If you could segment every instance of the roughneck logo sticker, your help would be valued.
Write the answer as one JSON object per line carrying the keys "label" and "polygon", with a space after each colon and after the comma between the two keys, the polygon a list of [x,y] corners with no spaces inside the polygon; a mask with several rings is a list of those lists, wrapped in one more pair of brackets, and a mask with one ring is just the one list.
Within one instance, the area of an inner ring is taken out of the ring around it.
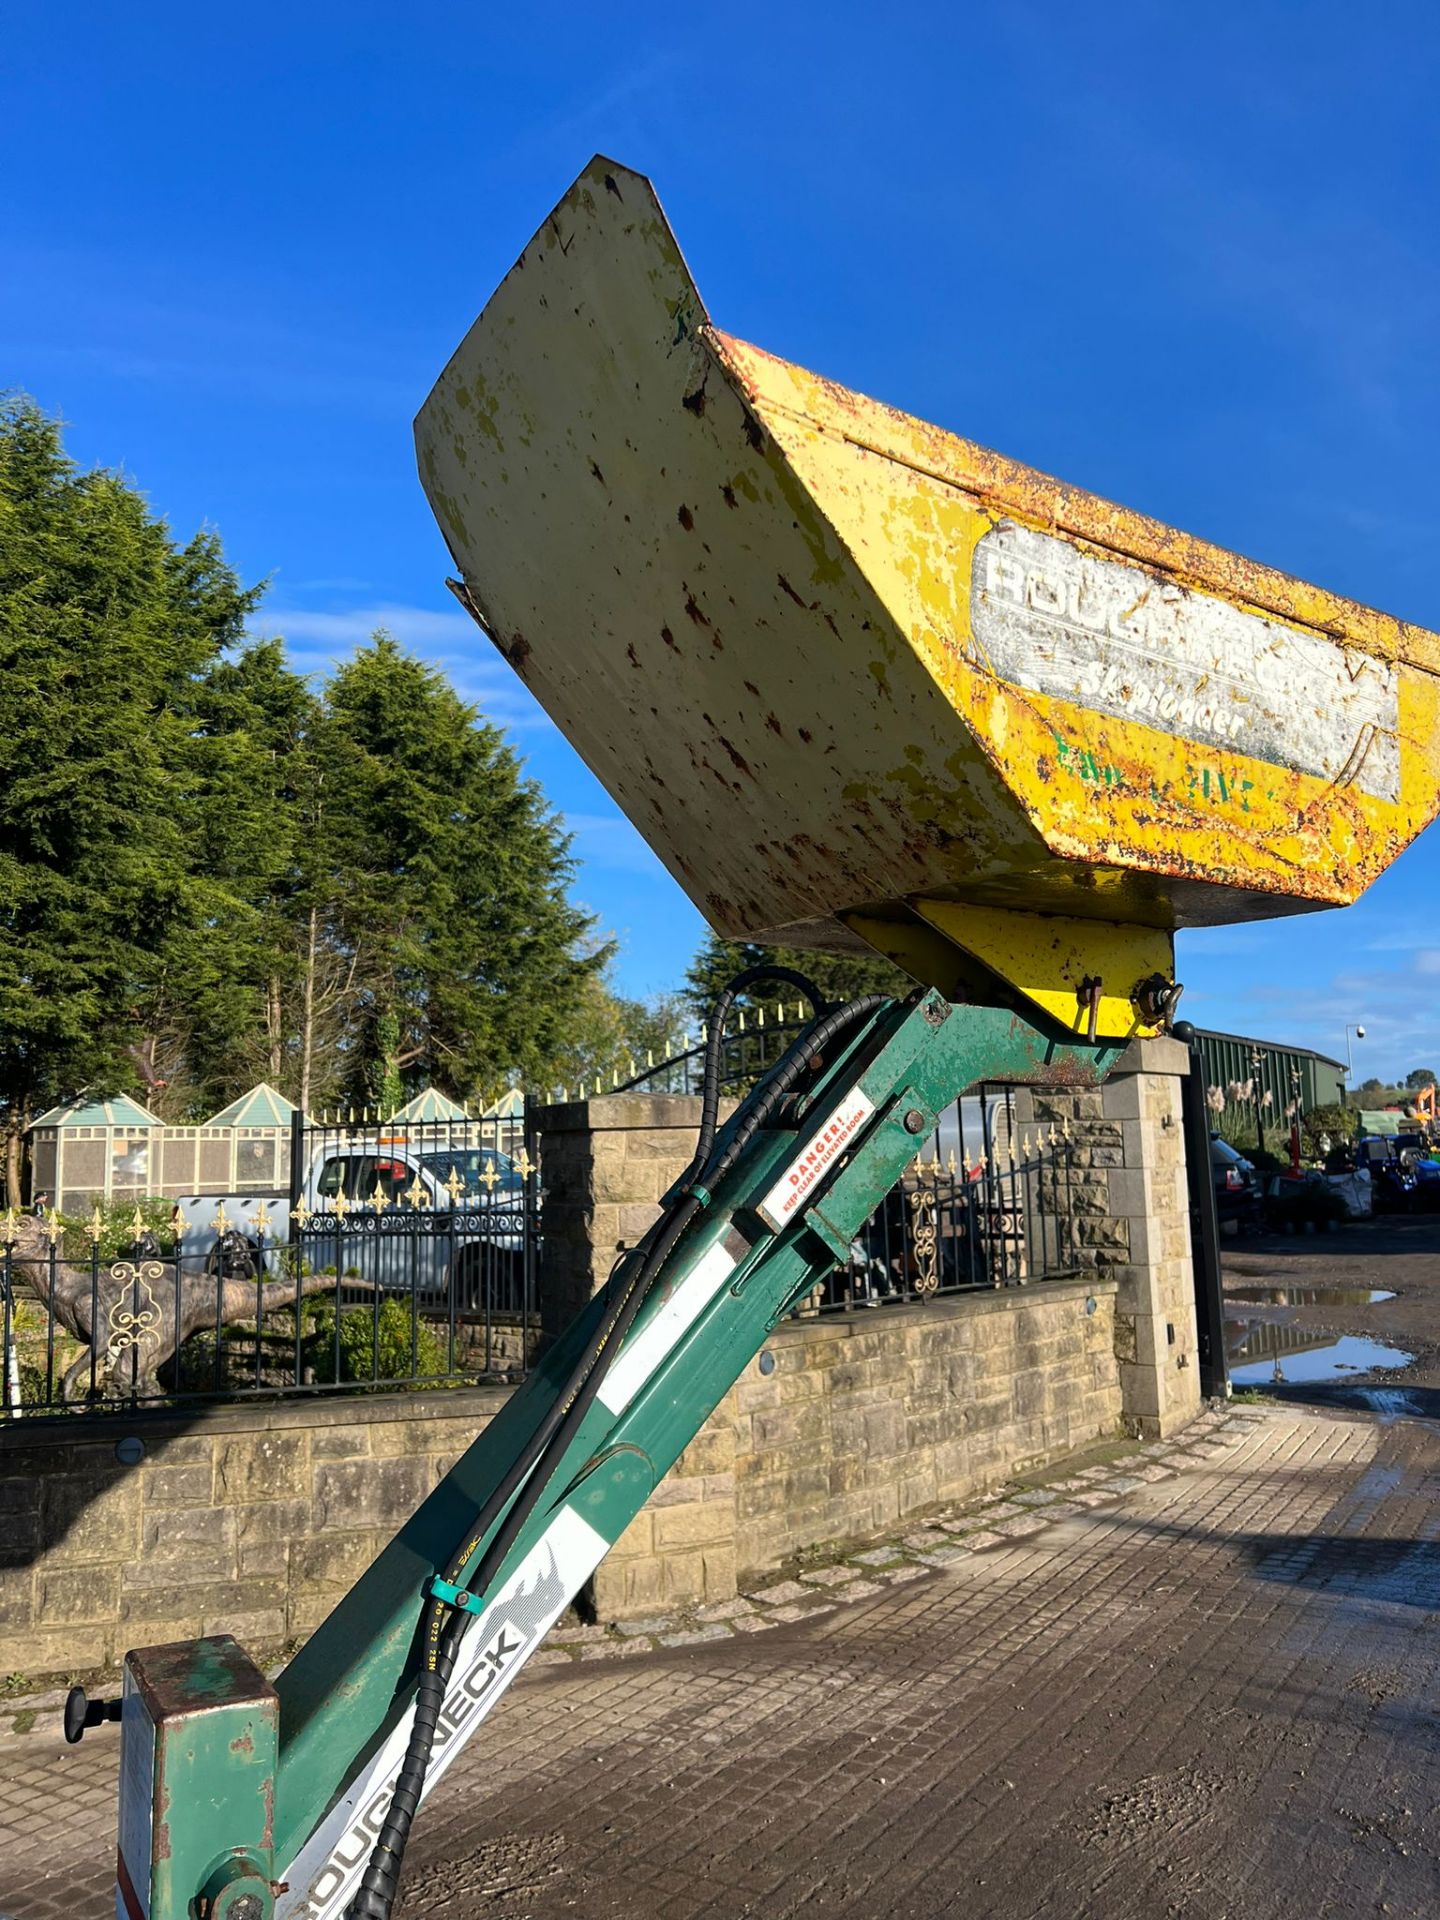
{"label": "roughneck logo sticker", "polygon": [[875,1111],[874,1103],[858,1087],[835,1109],[756,1207],[759,1214],[773,1229],[780,1230],[797,1216],[801,1205],[829,1168],[840,1158]]}
{"label": "roughneck logo sticker", "polygon": [[[563,1507],[494,1602],[474,1620],[464,1638],[442,1712],[424,1788],[427,1794],[492,1708],[565,1606],[608,1551],[609,1542],[570,1509]],[[389,1805],[413,1720],[412,1706],[337,1804],[326,1815],[282,1877],[291,1883],[276,1903],[276,1920],[339,1920],[362,1874]]]}

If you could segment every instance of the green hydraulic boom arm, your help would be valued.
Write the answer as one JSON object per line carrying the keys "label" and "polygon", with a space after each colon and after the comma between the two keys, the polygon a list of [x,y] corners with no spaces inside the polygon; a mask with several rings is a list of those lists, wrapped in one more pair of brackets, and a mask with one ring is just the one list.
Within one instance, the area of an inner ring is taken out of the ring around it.
{"label": "green hydraulic boom arm", "polygon": [[119,1913],[159,1920],[339,1920],[343,1914],[385,1910],[356,1892],[381,1836],[408,1747],[425,1650],[422,1619],[438,1607],[455,1626],[455,1655],[415,1802],[439,1778],[771,1332],[848,1253],[851,1241],[914,1156],[945,1105],[980,1080],[1095,1085],[1121,1049],[1045,1030],[1006,1010],[952,1004],[931,992],[909,1004],[864,1003],[817,1056],[791,1064],[797,1091],[746,1136],[766,1081],[719,1134],[710,1164],[723,1168],[712,1192],[694,1184],[687,1225],[654,1275],[624,1336],[594,1360],[591,1402],[559,1455],[543,1454],[504,1511],[525,1516],[483,1593],[466,1588],[503,1520],[476,1534],[476,1521],[554,1411],[633,1261],[644,1262],[654,1242],[623,1257],[616,1273],[270,1688],[228,1637],[129,1655],[122,1723]]}

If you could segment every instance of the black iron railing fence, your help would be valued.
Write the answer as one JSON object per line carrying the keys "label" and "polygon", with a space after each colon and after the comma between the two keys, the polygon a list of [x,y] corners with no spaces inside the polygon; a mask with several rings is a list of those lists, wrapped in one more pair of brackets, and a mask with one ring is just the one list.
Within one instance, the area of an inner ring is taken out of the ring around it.
{"label": "black iron railing fence", "polygon": [[462,1119],[367,1127],[345,1123],[297,1126],[293,1144],[299,1173],[289,1192],[186,1196],[174,1204],[95,1213],[85,1222],[12,1214],[0,1218],[0,1334],[3,1340],[0,1416],[9,1419],[82,1408],[158,1407],[193,1400],[523,1378],[538,1344],[537,1281],[540,1197],[538,1170],[523,1141],[514,1154],[501,1151],[476,1123]]}
{"label": "black iron railing fence", "polygon": [[937,1295],[1025,1285],[1078,1273],[1085,1262],[1081,1204],[1084,1182],[1076,1167],[1076,1143],[1059,1128],[1017,1122],[1015,1089],[983,1085],[946,1109],[930,1141],[853,1241],[849,1266],[835,1271],[813,1299],[814,1310],[829,1313],[927,1299]]}
{"label": "black iron railing fence", "polygon": [[[1076,1144],[1062,1128],[1017,1120],[1016,1088],[988,1083],[971,1089],[943,1113],[926,1147],[852,1243],[851,1261],[818,1288],[808,1311],[834,1312],[928,1298],[934,1294],[1017,1285],[1073,1274],[1085,1265],[1080,1218],[1083,1182],[1078,1177]],[[773,1066],[804,1027],[804,1019],[750,1015],[745,1026],[725,1035],[721,1051],[721,1084],[726,1093],[742,1092]],[[702,1084],[705,1050],[702,1043],[620,1084],[617,1092],[697,1093]]]}
{"label": "black iron railing fence", "polygon": [[[735,1013],[735,1026],[725,1034],[721,1044],[720,1077],[722,1092],[734,1095],[745,1091],[776,1063],[807,1023],[800,1009],[793,1014],[755,1009]],[[616,1093],[637,1092],[690,1096],[702,1091],[706,1051],[703,1034],[700,1042],[619,1081],[607,1091]]]}
{"label": "black iron railing fence", "polygon": [[[201,1195],[72,1222],[53,1215],[0,1215],[0,1419],[92,1408],[165,1407],[188,1401],[520,1379],[538,1349],[541,1178],[526,1134],[507,1153],[473,1120],[448,1118],[364,1126],[348,1121],[297,1124],[291,1157],[298,1172],[288,1193]],[[1023,1285],[1079,1270],[1087,1257],[1081,1241],[1096,1198],[1077,1168],[1077,1146],[1058,1129],[1021,1125],[1013,1088],[982,1086],[958,1100],[852,1244],[850,1261],[820,1285],[802,1312],[847,1312],[972,1290]],[[723,1061],[728,1086],[738,1086],[772,1066],[800,1023],[770,1023],[727,1038]],[[698,1085],[698,1049],[659,1070],[665,1092]]]}

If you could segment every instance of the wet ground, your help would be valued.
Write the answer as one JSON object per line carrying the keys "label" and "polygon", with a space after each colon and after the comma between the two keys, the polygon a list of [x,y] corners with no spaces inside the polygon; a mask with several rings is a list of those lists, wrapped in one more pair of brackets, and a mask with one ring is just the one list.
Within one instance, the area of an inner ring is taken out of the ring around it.
{"label": "wet ground", "polygon": [[1227,1349],[1234,1387],[1367,1411],[1440,1417],[1440,1214],[1352,1222],[1329,1233],[1221,1238],[1227,1317]]}

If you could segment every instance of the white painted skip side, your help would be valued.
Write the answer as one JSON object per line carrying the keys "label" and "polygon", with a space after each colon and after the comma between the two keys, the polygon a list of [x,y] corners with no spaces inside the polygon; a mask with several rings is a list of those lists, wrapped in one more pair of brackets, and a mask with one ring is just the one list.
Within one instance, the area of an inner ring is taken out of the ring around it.
{"label": "white painted skip side", "polygon": [[1006,522],[984,535],[977,546],[972,586],[972,628],[976,651],[997,675],[1018,685],[1201,743],[1225,745],[1244,755],[1334,780],[1346,776],[1375,797],[1395,801],[1399,793],[1398,682],[1394,666],[1161,577],[1142,567],[1100,556],[1037,530]]}

